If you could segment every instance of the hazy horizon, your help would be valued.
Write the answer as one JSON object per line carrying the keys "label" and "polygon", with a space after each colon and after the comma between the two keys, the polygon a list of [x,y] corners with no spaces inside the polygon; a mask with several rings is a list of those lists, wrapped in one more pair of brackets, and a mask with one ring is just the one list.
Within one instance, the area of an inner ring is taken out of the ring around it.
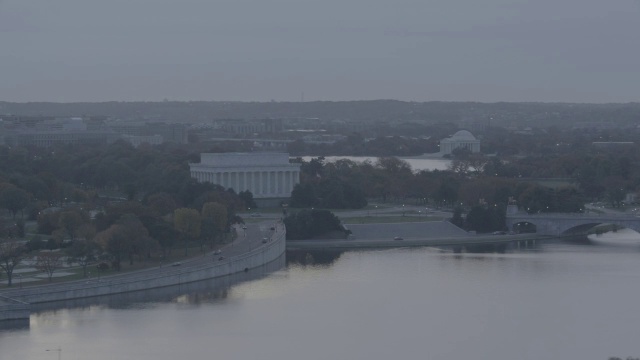
{"label": "hazy horizon", "polygon": [[244,102],[353,101],[364,100],[510,102],[624,103],[640,101],[640,48],[636,39],[640,31],[640,0],[620,0],[612,2],[567,0],[562,1],[490,0],[480,3],[469,0],[456,1],[374,0],[313,1],[307,0],[224,0],[213,3],[198,1],[139,0],[100,2],[75,0],[43,1],[0,0],[0,79],[0,101],[37,102],[180,101],[233,101]]}

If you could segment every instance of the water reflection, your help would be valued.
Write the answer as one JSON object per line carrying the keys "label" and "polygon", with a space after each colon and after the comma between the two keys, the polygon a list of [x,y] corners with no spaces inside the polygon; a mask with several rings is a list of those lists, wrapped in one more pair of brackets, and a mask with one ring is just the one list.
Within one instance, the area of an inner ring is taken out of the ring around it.
{"label": "water reflection", "polygon": [[84,309],[99,308],[122,309],[134,309],[151,308],[160,303],[177,303],[195,305],[220,301],[227,299],[230,288],[238,283],[260,279],[275,271],[282,269],[286,264],[286,257],[284,255],[274,261],[261,267],[224,277],[159,288],[120,294],[39,304],[32,305],[32,318],[51,314],[63,309],[83,308]]}
{"label": "water reflection", "polygon": [[28,330],[30,324],[29,319],[20,319],[18,320],[12,320],[0,321],[0,335],[4,332],[24,330]]}
{"label": "water reflection", "polygon": [[287,264],[288,266],[292,264],[306,266],[323,266],[328,267],[337,261],[344,252],[339,250],[288,250],[286,255],[287,259]]}
{"label": "water reflection", "polygon": [[413,248],[336,252],[290,252],[286,269],[229,287],[213,285],[190,289],[184,288],[145,302],[138,300],[118,305],[129,310],[111,309],[101,303],[80,309],[46,310],[32,317],[32,329],[0,333],[1,359],[47,360],[44,350],[61,347],[63,358],[100,360],[121,359],[153,360],[217,358],[228,359],[327,359],[381,360],[392,358],[465,359],[604,359],[617,354],[640,355],[635,326],[640,320],[637,304],[637,284],[640,280],[640,264],[637,253],[612,247],[575,244],[562,241],[543,241],[520,249],[509,247],[503,253],[487,249],[481,251],[454,253],[451,249]]}
{"label": "water reflection", "polygon": [[[525,241],[518,243],[480,244],[457,245],[437,247],[428,247],[431,251],[459,254],[463,254],[470,253],[474,254],[496,253],[503,254],[509,252],[528,250],[534,251],[540,248],[541,241]],[[327,250],[307,250],[302,249],[298,250],[287,250],[287,266],[294,265],[329,267],[339,260],[344,253],[362,252],[363,251],[369,252],[372,250],[337,250],[333,249]],[[383,254],[384,250],[377,250]]]}

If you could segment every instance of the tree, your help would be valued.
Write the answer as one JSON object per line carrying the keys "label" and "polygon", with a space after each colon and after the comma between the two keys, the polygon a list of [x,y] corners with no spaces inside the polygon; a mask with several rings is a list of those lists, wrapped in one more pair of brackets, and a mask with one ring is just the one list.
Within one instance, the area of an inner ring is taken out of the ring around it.
{"label": "tree", "polygon": [[126,230],[123,225],[117,224],[113,224],[108,229],[101,232],[96,235],[96,240],[108,253],[111,259],[112,265],[117,271],[121,271],[121,265],[122,259],[133,251],[133,247],[130,239],[128,239]]}
{"label": "tree", "polygon": [[245,208],[257,208],[257,206],[254,200],[253,194],[250,191],[246,190],[238,193],[238,195],[243,202],[244,202]]}
{"label": "tree", "polygon": [[38,270],[46,273],[48,277],[49,282],[51,282],[53,274],[57,269],[61,268],[63,264],[62,254],[58,252],[47,251],[49,252],[43,252],[38,254],[36,258],[35,268]]}
{"label": "tree", "polygon": [[17,242],[9,241],[11,242],[4,242],[0,243],[0,268],[6,273],[7,277],[7,283],[9,287],[13,285],[12,284],[13,272],[15,268],[23,259],[26,251],[25,247],[21,244]]}
{"label": "tree", "polygon": [[458,189],[459,185],[458,182],[450,178],[444,178],[446,179],[441,179],[441,183],[432,195],[434,199],[439,205],[443,205],[447,203],[452,204],[457,200],[458,194]]}
{"label": "tree", "polygon": [[451,219],[451,223],[461,228],[465,227],[464,226],[464,220],[462,216],[462,207],[458,206],[456,206],[452,217]]}
{"label": "tree", "polygon": [[287,229],[287,239],[292,240],[301,240],[310,239],[318,236],[325,235],[335,232],[339,232],[346,236],[345,231],[338,218],[331,212],[327,210],[310,210],[304,209],[288,216],[284,219],[284,223]]}
{"label": "tree", "polygon": [[37,218],[38,228],[38,233],[45,234],[51,234],[58,228],[59,224],[59,218],[60,214],[59,210],[54,212],[43,212],[39,214]]}
{"label": "tree", "polygon": [[93,241],[89,240],[76,240],[70,247],[66,249],[67,256],[67,260],[69,264],[76,263],[80,265],[83,269],[83,273],[84,277],[87,277],[87,269],[88,265],[95,261],[101,249],[98,244]]}
{"label": "tree", "polygon": [[171,225],[171,224],[162,220],[156,220],[148,225],[149,234],[158,242],[162,249],[162,254],[163,258],[167,258],[166,257],[167,250],[171,250],[175,243],[175,241],[179,234],[177,232]]}
{"label": "tree", "polygon": [[14,186],[9,186],[11,187],[7,187],[0,192],[0,206],[6,208],[11,212],[14,220],[18,211],[22,211],[29,203],[29,194],[25,191]]}
{"label": "tree", "polygon": [[606,189],[605,193],[608,200],[612,207],[620,207],[626,195],[626,182],[621,177],[617,176],[609,176],[602,181]]}
{"label": "tree", "polygon": [[290,203],[291,207],[298,208],[310,207],[317,206],[318,202],[317,197],[315,193],[316,191],[315,186],[308,182],[300,183],[295,185],[292,192],[291,197]]}
{"label": "tree", "polygon": [[146,203],[156,216],[163,216],[172,212],[177,208],[176,202],[171,195],[165,192],[160,192],[152,195],[148,197]]}
{"label": "tree", "polygon": [[201,218],[199,213],[197,210],[188,208],[179,208],[174,211],[174,225],[175,229],[181,232],[183,236],[183,240],[185,244],[185,256],[189,255],[188,254],[188,239],[195,239],[200,236],[201,228]]}
{"label": "tree", "polygon": [[137,254],[140,259],[149,258],[152,250],[157,246],[157,242],[149,237],[148,231],[144,225],[139,219],[138,217],[132,214],[125,214],[118,220],[117,225],[120,225],[124,236],[130,244],[131,246],[129,253],[129,262],[131,266],[133,263],[133,255]]}
{"label": "tree", "polygon": [[473,230],[479,233],[484,233],[501,230],[505,229],[505,208],[501,206],[484,206],[478,205],[471,208],[466,218],[466,222],[468,230]]}
{"label": "tree", "polygon": [[25,223],[23,219],[18,219],[16,222],[16,236],[19,238],[24,238],[26,234],[25,229]]}
{"label": "tree", "polygon": [[468,158],[468,157],[461,158],[459,157],[455,157],[451,162],[449,166],[448,165],[448,170],[449,170],[457,174],[461,177],[466,177],[468,174],[471,167],[471,164]]}
{"label": "tree", "polygon": [[228,224],[228,216],[226,207],[219,203],[214,202],[204,203],[201,213],[202,215],[202,231],[203,235],[202,238],[210,240],[212,245],[216,238],[226,231]]}
{"label": "tree", "polygon": [[64,229],[71,239],[71,241],[75,239],[76,232],[79,227],[85,222],[82,216],[78,211],[74,210],[70,210],[61,212],[58,219],[58,223],[60,228]]}

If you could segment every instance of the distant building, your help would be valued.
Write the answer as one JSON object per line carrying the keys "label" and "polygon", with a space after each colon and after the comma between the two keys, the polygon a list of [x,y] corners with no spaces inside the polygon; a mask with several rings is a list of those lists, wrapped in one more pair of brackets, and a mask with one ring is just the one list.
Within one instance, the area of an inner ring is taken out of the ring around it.
{"label": "distant building", "polygon": [[58,144],[108,144],[117,140],[118,135],[111,132],[70,131],[64,131],[60,130],[54,131],[44,131],[30,130],[32,131],[8,132],[5,133],[3,142],[7,145],[11,146],[26,145],[42,147],[49,147]]}
{"label": "distant building", "polygon": [[187,143],[187,127],[182,124],[169,124],[161,122],[140,122],[118,121],[110,121],[105,124],[108,128],[121,135],[142,136],[146,137],[151,136],[158,135],[162,138],[162,142],[171,142],[184,144]]}
{"label": "distant building", "polygon": [[592,146],[601,148],[605,148],[609,149],[616,148],[631,146],[633,146],[636,144],[633,142],[592,142]]}
{"label": "distant building", "polygon": [[250,120],[228,119],[224,120],[216,120],[214,123],[215,127],[232,134],[239,135],[251,135],[260,133],[278,133],[283,131],[283,119],[254,119]]}
{"label": "distant building", "polygon": [[237,193],[244,191],[250,191],[260,206],[277,205],[281,201],[290,198],[294,186],[300,182],[300,164],[290,164],[288,153],[201,153],[201,163],[194,163],[190,164],[191,177],[196,179],[200,182],[208,182],[220,185],[226,188],[232,188]]}
{"label": "distant building", "polygon": [[122,138],[136,147],[143,143],[148,143],[154,145],[167,142],[187,143],[187,138],[186,126],[179,124],[123,122],[117,121],[107,121],[106,117],[95,116],[91,117],[65,117],[61,118],[49,117],[35,117],[1,116],[0,121],[0,144],[11,146],[23,145],[47,147],[59,144],[110,144]]}
{"label": "distant building", "polygon": [[143,144],[154,145],[158,145],[163,143],[163,137],[159,135],[142,136],[126,135],[121,135],[123,140],[129,143],[136,148]]}
{"label": "distant building", "polygon": [[335,134],[309,134],[311,135],[306,135],[302,137],[302,142],[309,144],[325,144],[330,145],[334,144],[339,141],[343,141],[347,139],[347,136],[343,135]]}
{"label": "distant building", "polygon": [[480,153],[480,140],[476,139],[469,131],[465,130],[460,130],[450,137],[440,141],[440,153],[444,155],[450,154],[456,149],[462,149],[466,148],[472,153]]}

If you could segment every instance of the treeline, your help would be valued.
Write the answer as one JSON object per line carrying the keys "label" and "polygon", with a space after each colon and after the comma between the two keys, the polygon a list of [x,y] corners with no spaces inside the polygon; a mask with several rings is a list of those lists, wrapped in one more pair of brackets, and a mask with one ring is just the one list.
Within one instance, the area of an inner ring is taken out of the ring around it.
{"label": "treeline", "polygon": [[[361,208],[367,205],[367,199],[375,199],[382,202],[398,202],[452,209],[457,208],[467,214],[467,223],[459,224],[467,229],[482,232],[504,230],[504,214],[507,202],[514,201],[523,209],[531,213],[542,212],[583,212],[586,198],[576,186],[569,186],[553,188],[517,178],[506,178],[495,175],[495,164],[491,165],[492,159],[480,156],[480,159],[466,160],[458,158],[453,161],[450,170],[419,171],[415,173],[407,162],[394,158],[380,158],[375,162],[356,162],[344,159],[333,162],[325,162],[323,158],[314,158],[309,161],[295,160],[301,163],[301,183],[294,188],[291,201],[293,207],[314,207],[340,209],[345,208]],[[504,167],[513,166],[506,164],[500,164]],[[476,168],[471,168],[471,164],[475,164]]]}
{"label": "treeline", "polygon": [[22,103],[0,102],[0,107],[5,114],[29,115],[52,114],[56,116],[77,116],[81,114],[133,119],[140,118],[142,114],[152,114],[160,120],[185,119],[190,122],[235,118],[257,119],[264,118],[266,113],[272,118],[294,119],[299,118],[339,119],[346,122],[365,122],[369,124],[397,122],[458,122],[462,119],[478,119],[483,122],[491,121],[492,125],[506,126],[515,124],[546,127],[556,125],[569,127],[578,122],[590,121],[599,122],[603,119],[616,119],[618,124],[635,123],[640,115],[640,103],[610,104],[536,103],[501,102],[497,103],[462,102],[409,102],[393,100],[372,100],[370,101],[317,101],[295,102],[250,102],[204,101],[122,102],[74,103],[54,103],[38,102]]}
{"label": "treeline", "polygon": [[349,232],[345,230],[340,221],[334,214],[329,211],[324,209],[320,210],[316,209],[304,209],[299,211],[294,212],[283,219],[285,225],[287,230],[287,240],[306,240],[316,238],[321,236],[324,238],[338,238],[345,239]]}
{"label": "treeline", "polygon": [[49,148],[0,147],[0,207],[8,210],[8,216],[0,217],[0,239],[7,240],[25,236],[25,220],[37,220],[37,235],[32,235],[26,245],[9,253],[0,250],[0,262],[10,280],[13,266],[9,264],[17,252],[21,255],[44,248],[50,249],[65,248],[70,258],[82,263],[88,259],[102,259],[119,271],[123,262],[146,261],[153,257],[161,258],[178,245],[183,245],[186,253],[188,247],[198,245],[203,249],[223,240],[230,229],[231,224],[242,221],[235,213],[255,205],[252,194],[248,192],[237,194],[232,190],[208,183],[199,183],[190,177],[188,162],[198,160],[197,155],[172,145],[134,148],[125,143],[119,142],[108,146],[64,146]]}

